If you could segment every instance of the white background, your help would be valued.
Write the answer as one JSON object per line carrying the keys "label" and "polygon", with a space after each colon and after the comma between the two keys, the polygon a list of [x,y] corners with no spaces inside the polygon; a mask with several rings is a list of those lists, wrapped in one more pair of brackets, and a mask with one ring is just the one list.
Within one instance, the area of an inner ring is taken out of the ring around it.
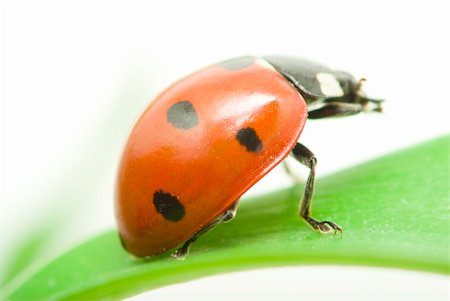
{"label": "white background", "polygon": [[[117,161],[127,133],[139,113],[156,94],[176,79],[213,62],[240,55],[290,54],[310,58],[368,79],[367,90],[371,96],[386,99],[385,115],[367,114],[346,119],[308,122],[301,139],[319,158],[318,174],[322,175],[368,159],[448,132],[449,95],[448,91],[449,7],[448,2],[387,2],[339,1],[285,2],[281,1],[123,2],[16,2],[2,1],[0,8],[0,90],[1,234],[2,265],[21,237],[44,221],[41,212],[54,212],[45,222],[53,219],[62,225],[58,230],[64,233],[53,240],[49,258],[92,234],[114,227],[112,199]],[[425,295],[444,300],[448,297],[448,281],[446,277],[411,272],[340,267],[300,267],[231,274],[149,292],[148,298],[183,297],[186,290],[192,298],[219,296],[248,296],[249,292],[259,291],[268,300],[277,299],[276,293],[271,295],[266,289],[292,296],[300,291],[317,292],[317,299],[332,299],[340,296],[378,299],[384,296],[371,293],[369,282],[378,281],[378,291],[395,300],[419,296],[407,287],[416,282]],[[289,179],[276,169],[248,193],[253,194],[289,185]],[[334,273],[330,290],[323,290],[318,274]],[[235,295],[225,295],[231,286]],[[307,172],[299,167],[300,176]]]}

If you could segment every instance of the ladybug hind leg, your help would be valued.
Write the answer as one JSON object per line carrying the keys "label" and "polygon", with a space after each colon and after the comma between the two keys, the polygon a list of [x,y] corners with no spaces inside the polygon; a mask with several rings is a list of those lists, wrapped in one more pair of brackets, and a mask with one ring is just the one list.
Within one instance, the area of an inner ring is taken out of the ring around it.
{"label": "ladybug hind leg", "polygon": [[181,260],[185,259],[187,255],[192,244],[200,237],[210,231],[214,228],[221,223],[225,223],[231,221],[235,217],[238,205],[238,200],[232,206],[227,209],[218,216],[212,220],[203,227],[198,231],[190,238],[181,245],[171,256],[175,259]]}
{"label": "ladybug hind leg", "polygon": [[330,221],[319,221],[312,217],[311,216],[311,203],[313,195],[315,179],[315,169],[317,162],[315,155],[307,148],[303,145],[298,142],[292,151],[293,157],[298,161],[309,168],[310,172],[307,180],[303,197],[301,201],[299,214],[314,230],[318,230],[322,233],[329,233],[332,229],[335,235],[338,232],[342,233],[342,228],[334,222]]}
{"label": "ladybug hind leg", "polygon": [[283,159],[282,165],[285,172],[295,183],[299,183],[302,182],[300,178],[294,173],[288,163],[287,158],[284,161]]}

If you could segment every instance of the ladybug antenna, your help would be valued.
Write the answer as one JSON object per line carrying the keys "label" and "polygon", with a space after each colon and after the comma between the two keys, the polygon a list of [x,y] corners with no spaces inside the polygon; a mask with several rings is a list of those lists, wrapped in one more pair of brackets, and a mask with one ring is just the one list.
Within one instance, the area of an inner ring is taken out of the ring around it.
{"label": "ladybug antenna", "polygon": [[360,78],[357,83],[356,86],[356,88],[355,89],[358,94],[359,90],[360,92],[361,90],[362,85],[368,80],[365,78]]}

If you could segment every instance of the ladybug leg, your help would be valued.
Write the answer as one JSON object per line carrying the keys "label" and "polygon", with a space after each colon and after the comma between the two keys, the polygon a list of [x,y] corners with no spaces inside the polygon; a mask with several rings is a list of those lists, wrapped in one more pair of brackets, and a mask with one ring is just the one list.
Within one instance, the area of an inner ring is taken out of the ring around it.
{"label": "ladybug leg", "polygon": [[284,170],[289,177],[296,183],[300,183],[301,181],[301,180],[298,176],[294,174],[287,161],[287,159],[286,159],[282,161],[283,168]]}
{"label": "ladybug leg", "polygon": [[211,230],[221,223],[226,223],[230,221],[235,217],[238,205],[238,200],[234,204],[218,216],[207,224],[197,232],[189,239],[183,243],[183,245],[174,252],[171,256],[176,259],[180,260],[185,259],[189,251],[190,247],[197,239]]}
{"label": "ladybug leg", "polygon": [[338,232],[342,233],[342,228],[338,225],[331,221],[319,221],[312,217],[311,216],[311,203],[314,189],[315,175],[315,169],[317,162],[315,155],[307,148],[303,145],[298,142],[292,151],[292,155],[301,163],[311,169],[307,180],[305,189],[303,197],[300,206],[300,210],[299,214],[314,230],[318,230],[322,233],[329,233],[332,229],[335,235]]}
{"label": "ladybug leg", "polygon": [[308,119],[316,119],[332,117],[341,117],[353,115],[357,114],[364,111],[364,107],[360,104],[355,103],[335,102],[330,102],[321,107],[317,109],[312,110],[308,112]]}

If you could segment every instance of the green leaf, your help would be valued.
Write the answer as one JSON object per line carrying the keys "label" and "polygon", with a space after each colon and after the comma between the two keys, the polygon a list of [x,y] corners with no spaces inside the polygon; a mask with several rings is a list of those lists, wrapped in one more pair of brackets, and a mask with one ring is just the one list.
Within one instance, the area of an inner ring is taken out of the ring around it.
{"label": "green leaf", "polygon": [[302,264],[345,264],[396,267],[448,274],[449,263],[448,258],[449,151],[450,135],[340,172],[318,180],[314,202],[313,216],[322,219],[332,219],[344,228],[344,235],[322,235],[311,230],[297,216],[298,204],[304,186],[296,186],[242,202],[235,220],[202,237],[192,248],[187,260],[181,261],[172,260],[168,253],[145,260],[134,259],[122,249],[115,231],[110,231],[93,238],[56,259],[23,283],[9,296],[9,300],[68,300],[98,298],[117,299],[161,286],[219,273],[260,267]]}

